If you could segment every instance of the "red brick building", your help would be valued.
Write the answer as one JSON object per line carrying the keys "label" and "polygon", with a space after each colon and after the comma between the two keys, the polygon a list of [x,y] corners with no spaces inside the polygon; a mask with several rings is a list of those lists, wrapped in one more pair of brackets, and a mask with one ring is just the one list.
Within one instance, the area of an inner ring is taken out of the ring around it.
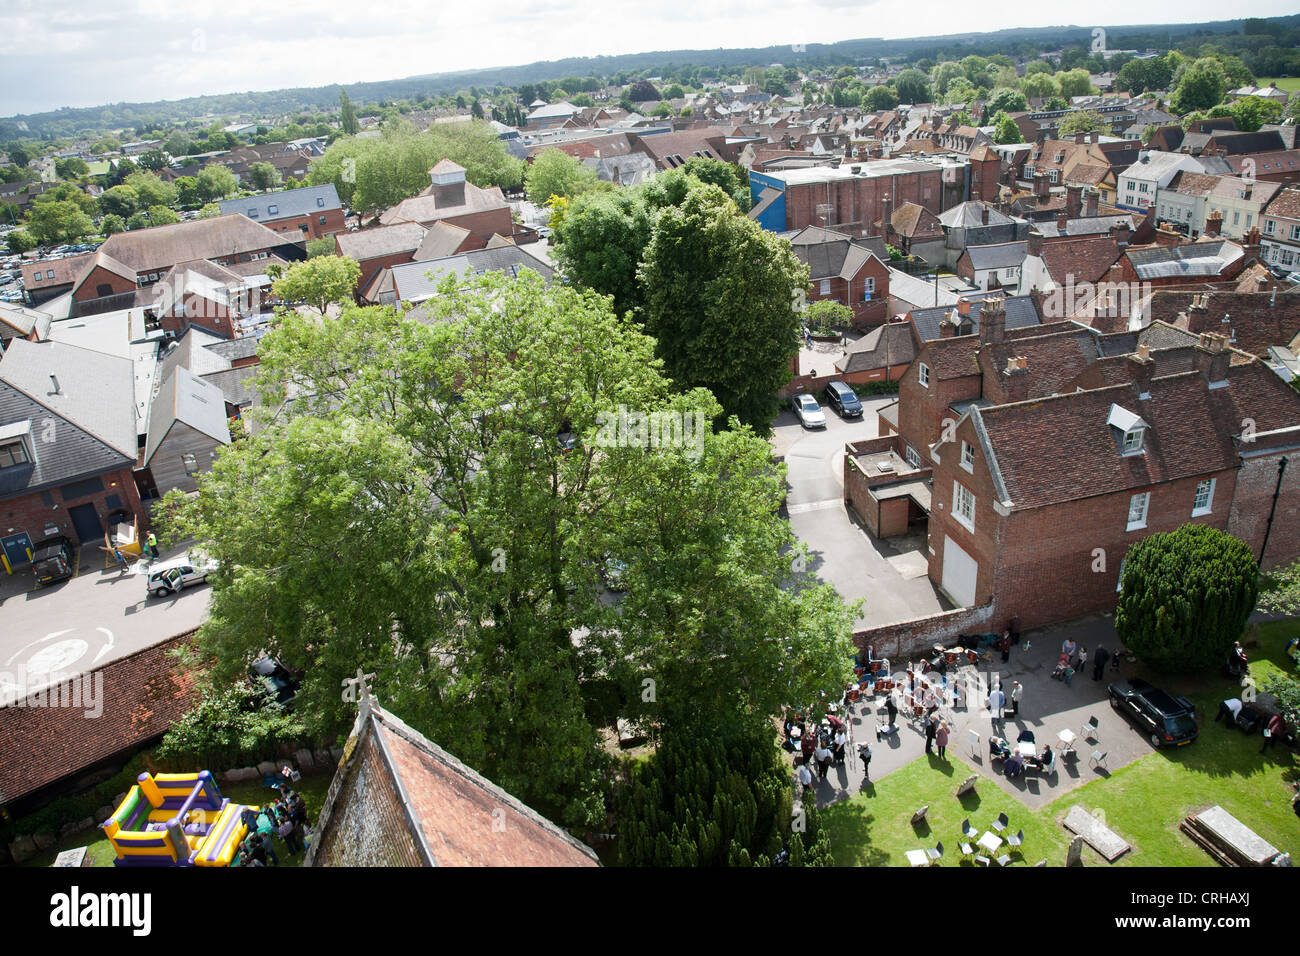
{"label": "red brick building", "polygon": [[346,228],[343,208],[333,183],[319,186],[309,186],[221,201],[221,215],[241,214],[294,241],[314,239],[341,232]]}
{"label": "red brick building", "polygon": [[866,244],[845,234],[809,226],[790,238],[794,254],[810,268],[808,302],[833,301],[852,308],[854,326],[867,329],[886,322],[890,273],[886,264],[875,251]]}
{"label": "red brick building", "polygon": [[513,234],[514,226],[509,207],[499,187],[481,188],[467,181],[464,168],[445,158],[430,170],[431,186],[416,196],[402,201],[379,216],[380,225],[388,226],[404,223],[417,223],[427,228],[440,221],[468,229],[473,235],[474,248],[483,248],[494,235],[509,237]]}

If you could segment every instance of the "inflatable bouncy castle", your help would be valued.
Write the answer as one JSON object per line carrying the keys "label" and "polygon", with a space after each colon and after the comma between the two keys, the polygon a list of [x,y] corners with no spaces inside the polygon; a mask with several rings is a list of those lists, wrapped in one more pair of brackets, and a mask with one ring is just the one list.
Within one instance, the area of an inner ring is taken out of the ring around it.
{"label": "inflatable bouncy castle", "polygon": [[208,770],[190,774],[142,774],[113,815],[101,826],[116,852],[115,866],[229,866],[247,830],[241,816],[246,807],[223,798]]}

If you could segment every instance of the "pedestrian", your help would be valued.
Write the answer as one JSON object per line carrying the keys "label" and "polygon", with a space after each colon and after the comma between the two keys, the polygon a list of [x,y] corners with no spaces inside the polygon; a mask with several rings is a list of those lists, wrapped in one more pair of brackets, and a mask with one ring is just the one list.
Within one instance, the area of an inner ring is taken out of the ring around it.
{"label": "pedestrian", "polygon": [[935,737],[935,741],[939,758],[942,760],[946,760],[946,748],[948,744],[950,736],[950,732],[946,721],[940,721]]}
{"label": "pedestrian", "polygon": [[1011,705],[1011,712],[1012,716],[1019,716],[1020,702],[1023,696],[1024,689],[1018,680],[1013,682],[1009,697]]}
{"label": "pedestrian", "polygon": [[1088,653],[1086,647],[1080,645],[1078,652],[1078,657],[1074,667],[1075,674],[1083,671],[1086,665],[1088,657]]}
{"label": "pedestrian", "polygon": [[847,738],[844,728],[836,731],[834,739],[833,752],[833,761],[836,765],[840,765],[844,764],[845,758],[845,750],[847,742]]}
{"label": "pedestrian", "polygon": [[270,866],[278,866],[278,856],[275,851],[270,838],[266,833],[259,833],[257,839],[265,854],[269,859]]}
{"label": "pedestrian", "polygon": [[277,828],[277,835],[283,840],[290,855],[295,855],[302,850],[302,844],[296,832],[296,826],[286,811],[280,818],[281,822]]}
{"label": "pedestrian", "polygon": [[128,568],[127,561],[117,546],[112,546],[112,554],[115,560],[117,561],[120,573],[125,573]]}
{"label": "pedestrian", "polygon": [[151,531],[148,535],[146,541],[146,545],[151,557],[157,559],[160,555],[157,545],[157,540],[155,534]]}
{"label": "pedestrian", "polygon": [[806,729],[805,728],[800,740],[800,746],[801,754],[805,762],[811,761],[815,749],[817,745],[816,734]]}
{"label": "pedestrian", "polygon": [[1109,659],[1109,654],[1103,646],[1098,646],[1096,650],[1096,656],[1093,671],[1093,681],[1099,681],[1103,678],[1106,664]]}
{"label": "pedestrian", "polygon": [[1010,630],[1006,630],[999,644],[999,648],[1001,652],[1001,659],[1004,663],[1009,661],[1009,656],[1013,641]]}
{"label": "pedestrian", "polygon": [[992,713],[994,721],[1001,721],[1003,718],[1003,711],[1005,704],[1005,695],[999,685],[995,685],[990,693],[988,697],[987,704]]}
{"label": "pedestrian", "polygon": [[812,789],[813,781],[812,774],[806,763],[800,760],[797,770],[797,777],[803,794]]}
{"label": "pedestrian", "polygon": [[820,743],[814,752],[814,756],[817,762],[819,776],[821,780],[825,780],[830,769],[833,756],[829,748],[824,743]]}
{"label": "pedestrian", "polygon": [[858,745],[858,754],[863,766],[864,778],[864,782],[869,782],[869,766],[872,755],[872,751],[868,743],[864,742]]}
{"label": "pedestrian", "polygon": [[885,706],[889,721],[889,726],[892,727],[897,724],[897,707],[891,694],[886,700]]}
{"label": "pedestrian", "polygon": [[1215,717],[1215,722],[1222,720],[1228,728],[1234,727],[1238,716],[1243,706],[1241,699],[1233,698],[1222,701]]}
{"label": "pedestrian", "polygon": [[1072,658],[1076,651],[1076,643],[1073,638],[1067,637],[1063,642],[1061,648],[1061,653],[1068,659]]}
{"label": "pedestrian", "polygon": [[938,723],[933,716],[927,716],[925,720],[925,729],[926,743],[925,752],[929,754],[933,753],[932,748],[936,739],[938,728]]}
{"label": "pedestrian", "polygon": [[1117,649],[1113,653],[1111,664],[1112,670],[1119,671],[1121,666],[1121,651]]}
{"label": "pedestrian", "polygon": [[1281,715],[1274,714],[1270,719],[1265,726],[1263,730],[1264,742],[1260,752],[1262,754],[1271,749],[1279,736],[1283,733],[1284,725]]}

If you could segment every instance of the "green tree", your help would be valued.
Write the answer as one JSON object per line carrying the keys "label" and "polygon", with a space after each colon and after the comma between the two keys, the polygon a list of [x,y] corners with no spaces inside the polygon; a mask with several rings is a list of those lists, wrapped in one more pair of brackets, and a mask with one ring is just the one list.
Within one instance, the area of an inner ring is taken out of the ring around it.
{"label": "green tree", "polygon": [[221,215],[220,207],[216,202],[211,202],[203,205],[197,212],[197,218],[211,218]]}
{"label": "green tree", "polygon": [[307,245],[308,258],[315,258],[321,256],[335,255],[336,247],[336,242],[334,236],[326,236],[308,240]]}
{"label": "green tree", "polygon": [[133,187],[126,185],[119,185],[106,190],[100,196],[100,207],[104,212],[122,217],[128,217],[140,207],[140,200],[139,195]]}
{"label": "green tree", "polygon": [[32,157],[27,148],[20,143],[16,142],[11,142],[5,146],[5,152],[11,162],[16,166],[20,168],[28,166]]}
{"label": "green tree", "polygon": [[200,198],[207,200],[217,200],[225,198],[238,189],[237,181],[231,170],[224,166],[214,164],[203,167],[197,175],[198,191]]}
{"label": "green tree", "polygon": [[1018,90],[1004,87],[993,91],[988,99],[986,108],[988,116],[995,116],[999,113],[1006,113],[1023,111],[1028,108],[1025,95]]}
{"label": "green tree", "polygon": [[572,198],[595,188],[598,180],[595,170],[585,167],[580,160],[558,149],[546,149],[538,153],[525,172],[525,190],[531,202],[538,204],[544,203],[552,195],[568,198]]}
{"label": "green tree", "polygon": [[900,72],[894,81],[894,86],[901,104],[914,104],[928,102],[932,99],[928,80],[925,74],[918,70],[908,69]]}
{"label": "green tree", "polygon": [[1058,126],[1058,134],[1061,138],[1072,136],[1080,132],[1087,133],[1093,132],[1104,133],[1109,133],[1111,127],[1109,121],[1098,112],[1087,110],[1070,113],[1063,117]]}
{"label": "green tree", "polygon": [[173,224],[181,221],[179,216],[167,206],[155,205],[149,207],[148,214],[151,225],[156,226]]}
{"label": "green tree", "polygon": [[157,172],[167,167],[169,160],[167,154],[158,149],[151,149],[142,154],[139,158],[137,163],[140,168],[146,170],[153,172]]}
{"label": "green tree", "polygon": [[354,107],[346,91],[341,86],[339,92],[341,124],[342,132],[346,135],[354,135],[358,133],[360,128]]}
{"label": "green tree", "polygon": [[250,165],[248,170],[249,182],[253,189],[263,191],[278,188],[282,183],[282,178],[275,166],[268,162],[258,162]]}
{"label": "green tree", "polygon": [[602,294],[612,296],[614,311],[620,315],[639,308],[642,300],[637,270],[651,235],[652,213],[639,190],[591,193],[580,197],[571,204],[555,229],[556,256],[566,279]]}
{"label": "green tree", "polygon": [[177,191],[177,203],[183,207],[190,208],[199,205],[202,201],[197,178],[192,176],[179,176],[172,182]]}
{"label": "green tree", "polygon": [[1056,74],[1055,78],[1060,90],[1060,96],[1068,101],[1077,96],[1084,96],[1095,94],[1096,90],[1091,84],[1089,72],[1086,68],[1078,68],[1070,70],[1061,71]]}
{"label": "green tree", "polygon": [[1179,114],[1200,110],[1207,110],[1221,103],[1228,88],[1228,79],[1218,59],[1203,57],[1181,68],[1171,98],[1171,105]]}
{"label": "green tree", "polygon": [[681,167],[688,175],[701,182],[716,185],[729,195],[742,212],[748,212],[751,204],[749,181],[747,172],[740,166],[720,160],[704,157],[692,157]]}
{"label": "green tree", "polygon": [[104,216],[100,224],[100,231],[102,235],[109,236],[121,232],[126,231],[127,225],[122,215],[110,214]]}
{"label": "green tree", "polygon": [[1125,556],[1121,578],[1121,593],[1115,615],[1115,628],[1124,646],[1143,661],[1159,669],[1195,672],[1217,667],[1234,641],[1240,638],[1258,594],[1258,567],[1250,550],[1242,540],[1204,524],[1186,524],[1174,531],[1152,535],[1136,543]]}
{"label": "green tree", "polygon": [[994,141],[999,144],[1011,144],[1023,142],[1022,134],[1012,118],[1004,113],[995,118],[995,130]]}
{"label": "green tree", "polygon": [[27,230],[19,228],[10,231],[6,237],[6,244],[8,251],[11,255],[21,255],[38,247],[38,242]]}
{"label": "green tree", "polygon": [[30,208],[25,226],[27,233],[41,245],[48,245],[73,242],[94,232],[94,222],[74,201],[33,202]]}
{"label": "green tree", "polygon": [[615,814],[619,833],[618,862],[626,866],[690,867],[771,866],[778,857],[797,866],[831,866],[830,839],[811,801],[803,804],[803,826],[799,832],[791,826],[794,798],[789,775],[779,754],[770,723],[752,717],[725,727],[674,734],[661,741],[650,759],[633,767],[628,786],[621,792]]}
{"label": "green tree", "polygon": [[1051,73],[1035,72],[1026,74],[1021,81],[1020,88],[1027,99],[1046,99],[1060,94],[1059,86]]}
{"label": "green tree", "polygon": [[804,314],[804,318],[811,329],[824,333],[836,333],[848,328],[851,324],[853,316],[852,308],[833,300],[821,300],[810,304]]}
{"label": "green tree", "polygon": [[178,192],[174,185],[164,181],[152,172],[137,172],[127,176],[124,184],[135,191],[139,207],[169,206],[177,202]]}
{"label": "green tree", "polygon": [[[421,322],[393,308],[346,306],[338,317],[285,313],[261,343],[258,386],[277,415],[247,440],[223,452],[193,497],[172,496],[164,507],[169,534],[194,535],[222,567],[198,641],[216,686],[243,676],[250,655],[263,650],[306,672],[295,710],[321,736],[348,726],[355,708],[339,698],[341,681],[363,667],[384,705],[528,804],[563,824],[591,826],[604,820],[602,730],[624,715],[662,726],[729,726],[744,711],[772,714],[783,699],[805,700],[844,681],[852,614],[829,589],[791,567],[792,532],[777,513],[784,485],[766,442],[741,427],[714,434],[706,425],[719,408],[703,390],[675,396],[654,359],[654,342],[598,295],[524,273],[445,278]],[[620,408],[694,424],[686,441],[649,442],[644,423],[615,428]],[[617,555],[624,568],[624,600],[610,602],[599,572],[603,555]],[[567,454],[553,437],[564,428],[580,437]]]}
{"label": "green tree", "polygon": [[303,302],[320,312],[324,312],[329,305],[351,301],[360,278],[360,265],[352,258],[336,256],[321,256],[294,263],[271,285],[274,295],[285,302]]}
{"label": "green tree", "polygon": [[148,228],[151,224],[146,211],[138,211],[128,218],[126,224],[128,230],[135,230]]}
{"label": "green tree", "polygon": [[1117,74],[1114,86],[1118,90],[1136,95],[1152,90],[1168,90],[1173,76],[1168,63],[1164,58],[1156,57],[1148,59],[1134,59],[1124,64]]}
{"label": "green tree", "polygon": [[898,96],[895,90],[885,85],[879,85],[871,88],[864,95],[862,103],[863,108],[872,111],[893,110],[899,103]]}
{"label": "green tree", "polygon": [[776,392],[789,380],[800,321],[797,296],[807,287],[808,269],[795,258],[788,243],[773,236],[737,210],[734,204],[718,187],[703,185],[691,190],[680,207],[665,208],[660,214],[640,272],[645,305],[643,313],[646,330],[655,337],[668,374],[683,388],[707,387],[715,394],[726,416],[733,416],[764,434],[777,410]]}
{"label": "green tree", "polygon": [[946,61],[938,64],[934,69],[931,75],[934,89],[937,95],[944,96],[947,92],[949,85],[959,77],[964,78],[965,74],[960,64],[954,61]]}
{"label": "green tree", "polygon": [[85,161],[75,156],[56,160],[55,167],[56,174],[60,179],[71,180],[79,179],[89,174],[89,168]]}

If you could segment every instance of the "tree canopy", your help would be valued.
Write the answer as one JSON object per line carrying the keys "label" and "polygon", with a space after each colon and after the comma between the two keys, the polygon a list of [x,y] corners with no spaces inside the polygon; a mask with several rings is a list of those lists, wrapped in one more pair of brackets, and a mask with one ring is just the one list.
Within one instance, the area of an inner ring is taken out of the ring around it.
{"label": "tree canopy", "polygon": [[570,199],[595,188],[599,182],[595,170],[588,168],[577,158],[559,149],[548,149],[540,151],[525,171],[525,187],[529,200],[537,204],[544,204],[552,195]]}
{"label": "tree canopy", "polygon": [[360,265],[350,257],[328,255],[313,257],[290,265],[283,275],[275,280],[272,286],[273,294],[285,302],[303,302],[320,312],[324,312],[329,305],[351,301],[360,278]]}

